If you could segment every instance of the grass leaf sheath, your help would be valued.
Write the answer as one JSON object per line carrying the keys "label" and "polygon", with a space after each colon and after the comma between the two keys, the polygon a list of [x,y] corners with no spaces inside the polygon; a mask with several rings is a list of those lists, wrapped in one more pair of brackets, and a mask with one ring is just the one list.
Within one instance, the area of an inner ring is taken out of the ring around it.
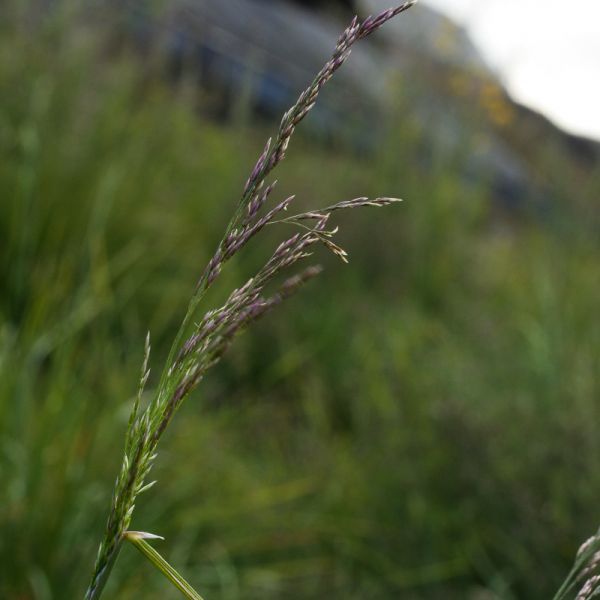
{"label": "grass leaf sheath", "polygon": [[145,540],[148,539],[163,539],[157,536],[141,532],[127,531],[124,536],[126,540],[131,542],[176,588],[180,590],[185,597],[189,600],[204,600],[184,578]]}

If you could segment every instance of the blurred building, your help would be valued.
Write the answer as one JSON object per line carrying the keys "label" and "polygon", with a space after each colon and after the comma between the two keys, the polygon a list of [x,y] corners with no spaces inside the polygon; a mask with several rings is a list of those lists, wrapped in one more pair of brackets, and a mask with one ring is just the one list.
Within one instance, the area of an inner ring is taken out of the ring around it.
{"label": "blurred building", "polygon": [[[343,26],[334,14],[315,12],[301,3],[259,0],[174,0],[159,14],[138,3],[132,6],[129,19],[139,41],[160,44],[168,55],[171,77],[194,76],[203,88],[217,95],[220,116],[226,116],[240,106],[268,117],[279,116],[291,105],[328,58]],[[385,96],[386,70],[378,67],[379,55],[364,44],[353,53],[353,58],[324,91],[307,124],[312,133],[322,139],[340,138],[348,140],[356,147],[369,147],[376,135],[373,125],[373,107],[380,105]]]}
{"label": "blurred building", "polygon": [[[552,125],[512,102],[493,71],[487,66],[464,30],[432,9],[420,5],[390,23],[372,39],[355,47],[352,58],[328,85],[306,123],[306,129],[323,141],[347,142],[357,151],[369,151],[376,147],[386,127],[388,107],[395,104],[399,95],[405,98],[407,118],[420,130],[426,150],[419,159],[427,163],[433,153],[464,154],[465,140],[476,130],[479,142],[470,149],[461,166],[466,178],[484,179],[502,205],[513,209],[544,195],[532,182],[526,160],[512,144],[517,122],[557,133]],[[285,112],[328,58],[353,9],[362,14],[376,13],[390,6],[389,0],[290,1],[278,0],[172,0],[158,11],[150,9],[150,4],[137,2],[129,5],[129,22],[137,40],[146,45],[158,45],[167,53],[170,78],[191,77],[212,96],[218,117],[225,118],[243,111],[274,118]]]}

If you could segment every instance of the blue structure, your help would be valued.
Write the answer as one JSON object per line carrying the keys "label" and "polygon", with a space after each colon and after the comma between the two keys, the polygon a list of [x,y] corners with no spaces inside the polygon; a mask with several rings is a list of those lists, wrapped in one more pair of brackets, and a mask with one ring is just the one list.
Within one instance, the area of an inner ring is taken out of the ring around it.
{"label": "blue structure", "polygon": [[[151,11],[147,3],[133,3],[129,5],[129,20],[137,39],[144,44],[160,44],[168,56],[171,76],[176,77],[184,73],[193,75],[204,88],[218,96],[220,111],[223,115],[242,102],[248,103],[253,112],[270,116],[278,116],[290,106],[331,54],[340,33],[340,23],[320,16],[302,7],[284,1],[262,0],[175,0],[165,4],[159,13]],[[321,99],[307,121],[307,128],[320,138],[348,139],[354,147],[369,146],[376,138],[375,115],[380,114],[386,79],[374,53],[366,44],[353,50],[353,58],[324,91]]]}

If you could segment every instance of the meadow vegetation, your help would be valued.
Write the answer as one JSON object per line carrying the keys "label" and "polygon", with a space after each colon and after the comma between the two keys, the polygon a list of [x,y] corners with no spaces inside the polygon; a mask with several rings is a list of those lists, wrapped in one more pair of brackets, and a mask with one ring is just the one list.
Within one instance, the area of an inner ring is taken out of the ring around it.
{"label": "meadow vegetation", "polygon": [[[280,194],[296,193],[303,208],[361,195],[400,195],[403,204],[342,219],[341,235],[352,262],[350,269],[323,255],[327,273],[241,339],[173,420],[154,471],[161,493],[144,495],[138,504],[133,527],[166,536],[159,548],[206,598],[549,598],[567,573],[577,546],[600,524],[600,404],[600,242],[597,235],[599,175],[583,175],[563,156],[548,158],[548,149],[532,147],[528,158],[553,191],[551,214],[507,216],[495,209],[486,181],[467,180],[453,159],[421,161],[423,136],[400,92],[394,122],[375,151],[362,157],[346,148],[298,139],[280,173]],[[148,74],[134,55],[107,56],[104,43],[85,29],[52,22],[31,34],[31,24],[4,19],[0,24],[0,542],[0,598],[44,600],[81,597],[100,539],[149,328],[153,338],[152,366],[158,375],[194,284],[215,247],[269,129],[268,124],[217,124],[201,115],[202,95],[186,82],[176,87]],[[107,588],[108,598],[177,598],[177,593],[131,548],[124,549]],[[227,265],[213,299],[243,281],[269,254],[268,239]],[[475,135],[465,130],[466,155]]]}

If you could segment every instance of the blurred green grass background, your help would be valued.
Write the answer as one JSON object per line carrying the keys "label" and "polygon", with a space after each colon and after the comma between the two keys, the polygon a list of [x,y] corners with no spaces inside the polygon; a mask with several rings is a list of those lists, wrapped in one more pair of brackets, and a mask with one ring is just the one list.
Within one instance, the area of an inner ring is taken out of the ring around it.
{"label": "blurred green grass background", "polygon": [[[160,483],[139,502],[134,527],[166,536],[159,548],[206,598],[549,598],[567,572],[577,546],[600,524],[600,393],[600,242],[597,237],[599,172],[578,180],[568,158],[532,146],[529,158],[556,198],[551,217],[508,217],[495,210],[488,185],[465,180],[452,158],[419,162],[423,138],[400,94],[394,122],[376,152],[362,158],[342,147],[297,138],[280,175],[280,194],[297,192],[299,205],[311,207],[360,195],[399,195],[407,200],[399,206],[348,215],[342,222],[343,239],[352,259],[348,268],[323,255],[327,270],[319,280],[243,337],[178,415],[164,440],[154,475]],[[148,328],[153,338],[152,368],[158,373],[194,283],[217,241],[270,127],[245,121],[217,125],[201,114],[199,93],[190,86],[169,87],[161,78],[149,76],[132,54],[107,57],[102,37],[58,19],[32,31],[6,17],[0,24],[0,575],[0,597],[13,600],[77,598],[83,594],[102,532]],[[133,548],[124,548],[106,593],[107,598],[178,598]],[[273,230],[227,269],[213,300],[247,276],[284,232]],[[464,153],[468,155],[479,125],[464,133]]]}

